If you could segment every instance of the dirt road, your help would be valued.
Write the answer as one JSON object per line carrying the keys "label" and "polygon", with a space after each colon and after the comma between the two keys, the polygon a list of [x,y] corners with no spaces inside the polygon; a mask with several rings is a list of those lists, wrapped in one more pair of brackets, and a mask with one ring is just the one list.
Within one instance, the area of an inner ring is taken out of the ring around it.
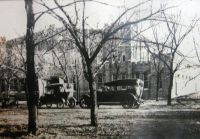
{"label": "dirt road", "polygon": [[200,112],[198,104],[181,106],[176,104],[172,106],[166,106],[166,104],[161,102],[160,103],[150,102],[146,103],[137,110],[133,109],[124,109],[120,106],[100,106],[99,111],[99,125],[97,128],[89,126],[90,122],[89,115],[90,117],[90,113],[89,109],[81,109],[78,107],[74,109],[58,109],[54,108],[52,109],[48,109],[44,108],[39,110],[39,132],[37,136],[33,136],[27,135],[25,133],[27,126],[27,110],[24,108],[18,108],[0,109],[0,138],[53,138],[64,138],[123,138],[146,139],[168,139],[183,138],[194,139],[192,138],[200,139]]}

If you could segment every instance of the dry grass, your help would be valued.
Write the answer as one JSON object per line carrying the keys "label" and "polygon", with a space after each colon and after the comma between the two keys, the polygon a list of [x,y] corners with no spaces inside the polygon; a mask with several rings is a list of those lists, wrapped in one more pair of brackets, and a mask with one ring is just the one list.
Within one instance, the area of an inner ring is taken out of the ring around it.
{"label": "dry grass", "polygon": [[140,138],[144,139],[165,138],[179,138],[190,137],[193,135],[192,137],[196,138],[200,137],[200,125],[199,118],[200,112],[198,109],[199,107],[196,103],[195,105],[191,104],[185,105],[173,104],[173,106],[166,106],[166,102],[162,102],[155,103],[155,101],[147,101],[141,108],[136,110],[132,109],[124,109],[120,106],[101,106],[99,110],[99,127],[91,127],[89,117],[91,112],[87,109],[81,109],[77,107],[76,109],[39,109],[39,131],[36,136],[26,134],[27,126],[27,110],[23,108],[18,108],[0,109],[0,138],[4,138],[6,139],[11,138],[44,139],[55,138],[59,139],[70,138]]}

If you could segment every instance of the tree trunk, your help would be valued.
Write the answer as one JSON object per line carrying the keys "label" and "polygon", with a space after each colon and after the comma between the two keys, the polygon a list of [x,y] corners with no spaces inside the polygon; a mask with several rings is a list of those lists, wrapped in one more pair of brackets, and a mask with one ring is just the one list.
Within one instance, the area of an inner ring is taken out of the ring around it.
{"label": "tree trunk", "polygon": [[98,118],[98,113],[97,108],[98,110],[97,105],[97,96],[95,86],[94,79],[91,66],[89,66],[91,65],[87,66],[88,70],[88,74],[89,78],[88,83],[89,81],[89,87],[91,99],[91,116],[90,114],[91,120],[91,126],[97,126],[98,124],[98,120],[97,116]]}
{"label": "tree trunk", "polygon": [[8,98],[9,94],[8,96],[8,92],[9,86],[8,79],[6,79],[5,84],[5,90],[6,94],[5,97]]}
{"label": "tree trunk", "polygon": [[28,98],[27,101],[28,99],[27,105],[28,103],[28,113],[29,111],[28,118],[28,132],[34,134],[36,134],[37,128],[37,102],[38,100],[36,90],[35,92],[36,86],[36,77],[35,73],[34,54],[34,49],[35,51],[34,42],[34,26],[35,22],[34,20],[33,5],[33,1],[31,0],[25,0],[25,5],[27,17],[27,21],[26,40],[26,55],[27,59],[26,60],[27,64],[26,81]]}
{"label": "tree trunk", "polygon": [[174,75],[173,73],[170,73],[170,80],[168,90],[168,98],[167,105],[171,105],[171,94],[173,85],[173,81]]}
{"label": "tree trunk", "polygon": [[157,80],[156,87],[156,101],[158,101],[158,95],[159,89],[160,77],[159,73],[157,73],[157,78],[156,82]]}
{"label": "tree trunk", "polygon": [[2,79],[0,77],[0,93],[2,93]]}
{"label": "tree trunk", "polygon": [[77,96],[77,100],[79,103],[79,93],[80,95],[79,88],[79,78],[77,74],[76,76],[76,86]]}

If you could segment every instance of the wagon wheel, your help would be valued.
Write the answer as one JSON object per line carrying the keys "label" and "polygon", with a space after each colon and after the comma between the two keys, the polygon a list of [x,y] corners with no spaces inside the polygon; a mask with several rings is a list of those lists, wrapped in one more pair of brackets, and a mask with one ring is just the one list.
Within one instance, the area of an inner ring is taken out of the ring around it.
{"label": "wagon wheel", "polygon": [[51,103],[47,103],[46,106],[47,108],[51,108],[52,106],[52,104]]}
{"label": "wagon wheel", "polygon": [[70,108],[74,108],[76,104],[76,100],[74,98],[70,98],[69,101],[69,106]]}
{"label": "wagon wheel", "polygon": [[83,108],[89,108],[89,106],[88,102],[86,98],[82,98],[81,100],[80,98],[80,107]]}

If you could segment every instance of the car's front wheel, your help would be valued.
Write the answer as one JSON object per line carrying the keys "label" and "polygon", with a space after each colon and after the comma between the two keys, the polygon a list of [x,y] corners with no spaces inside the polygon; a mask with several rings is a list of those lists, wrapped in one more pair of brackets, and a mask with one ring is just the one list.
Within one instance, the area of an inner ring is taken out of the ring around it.
{"label": "car's front wheel", "polygon": [[133,107],[133,104],[131,103],[123,103],[122,106],[124,109],[129,109]]}
{"label": "car's front wheel", "polygon": [[138,109],[140,105],[140,104],[135,101],[132,107],[134,109]]}
{"label": "car's front wheel", "polygon": [[135,108],[139,108],[139,104],[137,102],[136,97],[135,99],[134,95],[130,94],[128,94],[125,98],[122,103],[122,107],[126,109]]}
{"label": "car's front wheel", "polygon": [[52,106],[52,104],[51,103],[47,103],[46,106],[47,108],[51,108]]}
{"label": "car's front wheel", "polygon": [[61,102],[57,103],[57,108],[61,108],[65,105]]}

